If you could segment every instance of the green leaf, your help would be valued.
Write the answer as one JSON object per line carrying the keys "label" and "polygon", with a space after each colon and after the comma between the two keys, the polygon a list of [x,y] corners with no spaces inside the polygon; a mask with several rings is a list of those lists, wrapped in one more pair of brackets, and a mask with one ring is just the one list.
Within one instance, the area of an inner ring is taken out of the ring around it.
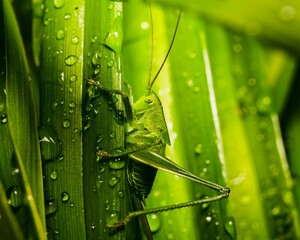
{"label": "green leaf", "polygon": [[25,239],[22,234],[22,232],[19,225],[17,220],[13,214],[7,202],[7,200],[5,192],[1,182],[0,183],[0,217],[1,215],[0,221],[0,225],[1,237],[4,239],[13,239],[20,240]]}
{"label": "green leaf", "polygon": [[37,128],[37,124],[30,83],[29,70],[23,45],[16,20],[11,6],[9,2],[4,0],[3,3],[5,33],[7,66],[6,71],[6,89],[7,97],[6,102],[9,128],[15,155],[17,160],[17,164],[21,174],[22,185],[20,190],[25,192],[19,194],[23,194],[25,207],[24,211],[28,208],[27,219],[23,216],[19,216],[19,220],[25,224],[30,224],[33,226],[30,232],[28,228],[26,235],[37,237],[41,239],[45,239],[44,206],[43,186],[42,177],[42,172],[38,139]]}
{"label": "green leaf", "polygon": [[265,1],[254,0],[250,1],[244,1],[242,5],[238,0],[225,1],[211,0],[207,1],[191,0],[184,1],[180,0],[157,0],[157,2],[172,6],[180,7],[184,10],[194,12],[205,19],[223,24],[225,26],[240,32],[243,32],[249,35],[267,39],[269,44],[276,43],[290,50],[295,51],[299,54],[300,50],[299,44],[300,36],[298,29],[300,22],[299,14],[300,8],[300,3],[296,0],[289,1],[288,3],[269,0]]}

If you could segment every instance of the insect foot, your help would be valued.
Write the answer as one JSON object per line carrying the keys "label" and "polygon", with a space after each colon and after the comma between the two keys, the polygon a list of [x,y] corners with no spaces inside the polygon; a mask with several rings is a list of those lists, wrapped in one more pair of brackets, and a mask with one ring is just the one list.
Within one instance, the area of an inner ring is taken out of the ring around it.
{"label": "insect foot", "polygon": [[224,187],[219,190],[220,194],[225,195],[226,199],[229,195],[230,191],[230,189],[226,187]]}
{"label": "insect foot", "polygon": [[125,222],[123,221],[119,221],[119,220],[113,224],[107,224],[106,227],[110,229],[120,229],[125,227]]}

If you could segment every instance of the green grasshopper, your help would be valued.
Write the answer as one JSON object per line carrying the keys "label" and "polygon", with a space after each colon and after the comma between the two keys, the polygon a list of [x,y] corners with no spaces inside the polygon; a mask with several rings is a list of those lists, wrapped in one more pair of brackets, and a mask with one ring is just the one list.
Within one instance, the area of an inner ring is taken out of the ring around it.
{"label": "green grasshopper", "polygon": [[[230,189],[199,177],[191,173],[164,156],[164,151],[166,144],[170,145],[170,141],[165,119],[161,102],[159,98],[152,89],[152,87],[169,55],[174,42],[180,19],[180,12],[170,46],[162,64],[152,81],[151,76],[153,52],[153,30],[151,30],[152,36],[152,47],[150,68],[146,93],[133,104],[131,88],[128,86],[130,91],[129,95],[119,90],[112,90],[99,87],[102,91],[107,91],[111,93],[121,95],[124,103],[127,121],[129,126],[126,136],[126,149],[116,149],[109,153],[103,150],[97,153],[100,158],[104,159],[128,156],[127,169],[127,176],[129,183],[135,211],[128,213],[125,219],[107,227],[112,228],[124,227],[132,218],[139,217],[144,229],[144,231],[148,240],[153,239],[152,234],[146,216],[148,214],[155,213],[213,202],[229,197]],[[199,184],[204,185],[218,192],[218,195],[205,198],[189,202],[175,204],[167,206],[149,209],[143,209],[142,205],[150,192],[158,169],[162,170],[193,181]],[[152,12],[150,3],[149,2],[151,25],[152,27]]]}

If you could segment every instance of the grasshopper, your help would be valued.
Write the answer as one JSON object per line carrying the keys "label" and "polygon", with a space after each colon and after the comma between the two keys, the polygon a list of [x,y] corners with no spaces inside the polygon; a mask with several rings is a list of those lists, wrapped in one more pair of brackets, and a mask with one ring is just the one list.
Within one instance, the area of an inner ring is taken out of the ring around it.
{"label": "grasshopper", "polygon": [[[168,57],[174,42],[180,19],[181,13],[180,12],[170,46],[161,66],[152,81],[151,78],[153,51],[153,29],[151,29],[152,39],[152,45],[150,67],[146,93],[133,104],[132,89],[128,84],[129,94],[118,90],[107,89],[99,86],[99,89],[115,94],[121,95],[124,103],[126,118],[129,126],[126,135],[126,149],[116,149],[109,153],[103,150],[100,151],[96,154],[102,159],[107,159],[128,156],[127,169],[127,176],[130,188],[135,211],[128,213],[124,220],[115,222],[115,224],[106,226],[109,228],[115,228],[124,227],[133,217],[139,217],[144,229],[147,239],[150,240],[153,238],[146,216],[148,214],[155,213],[213,202],[229,197],[230,189],[210,181],[201,178],[191,173],[164,156],[164,151],[166,144],[170,145],[170,141],[162,106],[160,99],[152,89],[153,84],[154,84]],[[144,203],[151,190],[158,169],[168,172],[187,179],[199,184],[204,185],[216,191],[218,195],[205,198],[189,202],[181,203],[150,209],[143,209],[142,203]],[[151,5],[149,1],[151,26],[153,25]]]}

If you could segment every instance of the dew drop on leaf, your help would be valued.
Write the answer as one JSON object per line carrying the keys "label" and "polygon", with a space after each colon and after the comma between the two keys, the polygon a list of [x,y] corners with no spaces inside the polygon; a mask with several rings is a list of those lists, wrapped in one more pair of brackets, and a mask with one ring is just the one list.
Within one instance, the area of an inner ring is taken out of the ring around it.
{"label": "dew drop on leaf", "polygon": [[96,36],[94,36],[91,38],[91,42],[94,43],[97,41],[98,37]]}
{"label": "dew drop on leaf", "polygon": [[109,161],[109,166],[110,168],[115,170],[122,169],[125,167],[125,161],[120,159],[114,159]]}
{"label": "dew drop on leaf", "polygon": [[0,113],[3,112],[4,112],[5,108],[5,103],[1,102],[0,105]]}
{"label": "dew drop on leaf", "polygon": [[70,80],[71,84],[73,82],[75,82],[77,81],[77,77],[74,73],[73,75],[71,75]]}
{"label": "dew drop on leaf", "polygon": [[56,33],[56,39],[59,40],[63,40],[65,36],[65,34],[64,30],[58,30]]}
{"label": "dew drop on leaf", "polygon": [[79,42],[79,37],[75,36],[73,38],[72,36],[71,42],[74,44],[78,44]]}
{"label": "dew drop on leaf", "polygon": [[114,61],[113,60],[109,60],[111,61],[108,61],[107,65],[110,69],[114,64]]}
{"label": "dew drop on leaf", "polygon": [[58,9],[63,7],[65,3],[65,0],[53,0],[54,7]]}
{"label": "dew drop on leaf", "polygon": [[196,155],[201,155],[202,151],[202,144],[197,144],[194,150]]}
{"label": "dew drop on leaf", "polygon": [[55,111],[56,110],[58,105],[57,101],[56,101],[52,103],[52,110]]}
{"label": "dew drop on leaf", "polygon": [[10,187],[9,187],[6,192],[7,197],[8,201],[8,204],[13,207],[16,208],[20,207],[22,204],[23,195],[20,186],[14,185]]}
{"label": "dew drop on leaf", "polygon": [[115,133],[113,131],[111,134],[110,132],[110,137],[113,138],[115,137]]}
{"label": "dew drop on leaf", "polygon": [[50,175],[50,178],[53,180],[57,180],[58,175],[56,171],[52,171]]}
{"label": "dew drop on leaf", "polygon": [[49,199],[45,201],[45,212],[46,216],[52,214],[54,214],[58,209],[58,205],[57,201],[53,198],[49,198]]}
{"label": "dew drop on leaf", "polygon": [[147,215],[147,217],[150,227],[152,233],[158,232],[160,230],[161,224],[161,220],[157,214],[150,214],[152,215]]}
{"label": "dew drop on leaf", "polygon": [[69,128],[71,124],[69,120],[67,119],[63,121],[63,127],[65,128]]}
{"label": "dew drop on leaf", "polygon": [[112,10],[114,5],[112,3],[108,5],[108,10]]}
{"label": "dew drop on leaf", "polygon": [[212,216],[208,215],[208,217],[207,215],[205,219],[207,223],[211,223],[212,221]]}
{"label": "dew drop on leaf", "polygon": [[111,176],[109,180],[109,185],[112,187],[116,186],[120,181],[120,178],[116,176]]}
{"label": "dew drop on leaf", "polygon": [[64,16],[65,21],[66,20],[69,20],[71,18],[71,14],[70,13],[66,13]]}
{"label": "dew drop on leaf", "polygon": [[76,57],[78,56],[73,55],[69,55],[67,58],[66,56],[65,63],[67,66],[71,66],[77,63],[78,58]]}
{"label": "dew drop on leaf", "polygon": [[61,154],[62,148],[62,143],[59,138],[57,133],[55,131],[52,126],[41,126],[39,129],[39,143],[40,141],[42,159],[43,161],[47,161],[52,160],[56,158]]}
{"label": "dew drop on leaf", "polygon": [[93,65],[97,65],[100,64],[100,58],[102,57],[102,53],[98,52],[95,52],[91,60]]}
{"label": "dew drop on leaf", "polygon": [[63,192],[61,195],[61,199],[63,203],[64,203],[68,202],[70,197],[68,193],[67,192]]}
{"label": "dew drop on leaf", "polygon": [[233,217],[228,217],[225,222],[225,228],[226,232],[230,237],[230,239],[236,239],[236,229],[234,219]]}
{"label": "dew drop on leaf", "polygon": [[3,114],[1,117],[1,123],[4,124],[8,122],[8,119],[6,114]]}
{"label": "dew drop on leaf", "polygon": [[91,229],[92,231],[95,230],[95,223],[93,221],[91,224]]}
{"label": "dew drop on leaf", "polygon": [[76,107],[76,103],[73,101],[72,100],[69,104],[70,109],[71,108],[75,108]]}
{"label": "dew drop on leaf", "polygon": [[106,223],[110,225],[112,225],[116,223],[119,219],[119,212],[117,211],[107,211],[106,216]]}

